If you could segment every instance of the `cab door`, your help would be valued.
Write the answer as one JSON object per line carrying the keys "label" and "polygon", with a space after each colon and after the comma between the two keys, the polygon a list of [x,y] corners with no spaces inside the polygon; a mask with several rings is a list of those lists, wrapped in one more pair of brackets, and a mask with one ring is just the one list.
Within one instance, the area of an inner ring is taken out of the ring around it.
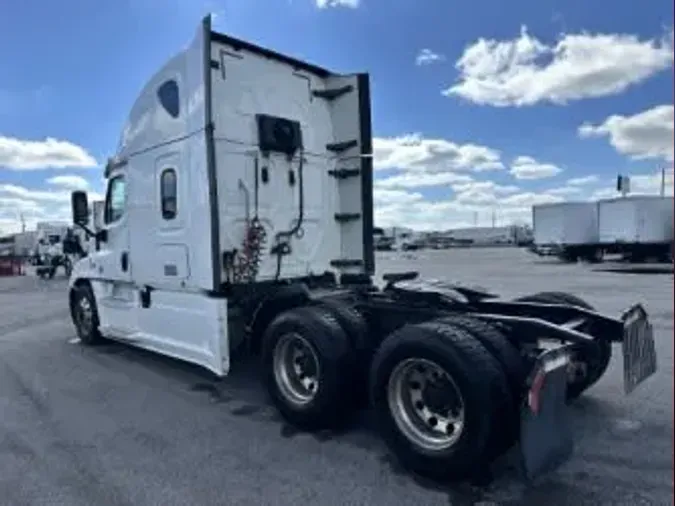
{"label": "cab door", "polygon": [[128,176],[126,170],[117,170],[109,176],[104,206],[102,228],[107,234],[98,256],[98,278],[100,282],[97,298],[102,334],[118,338],[129,338],[134,331],[136,296],[132,281],[132,260],[129,247],[130,241],[129,227],[131,210],[128,188]]}

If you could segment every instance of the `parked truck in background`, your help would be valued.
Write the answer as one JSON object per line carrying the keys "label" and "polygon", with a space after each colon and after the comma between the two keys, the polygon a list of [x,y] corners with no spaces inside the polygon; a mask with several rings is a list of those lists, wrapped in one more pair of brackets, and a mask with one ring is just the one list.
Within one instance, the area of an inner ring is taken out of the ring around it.
{"label": "parked truck in background", "polygon": [[70,276],[73,264],[78,259],[83,256],[84,252],[82,247],[81,230],[65,224],[49,222],[42,222],[37,224],[36,244],[32,257],[32,263],[36,268],[36,275],[47,280],[53,278],[59,268],[63,268],[65,275]]}
{"label": "parked truck in background", "polygon": [[650,260],[672,262],[674,233],[673,232],[673,197],[649,195],[635,195],[597,201],[579,202],[566,202],[533,206],[534,245],[531,250],[540,254],[550,253],[568,262],[583,260],[590,262],[600,262],[608,254],[621,255],[624,259],[635,262]]}
{"label": "parked truck in background", "polygon": [[395,237],[387,235],[384,229],[377,227],[375,227],[373,231],[373,236],[374,246],[375,250],[380,251],[391,251],[394,249],[395,241]]}
{"label": "parked truck in background", "polygon": [[635,262],[641,262],[649,259],[672,262],[673,258],[674,224],[674,197],[651,195],[636,195],[603,200],[598,203],[598,217],[599,241],[605,250],[622,254],[626,259]]}
{"label": "parked truck in background", "polygon": [[566,261],[575,261],[580,258],[589,261],[598,261],[602,259],[603,251],[599,244],[598,229],[598,211],[596,202],[570,202],[537,205],[532,207],[532,214],[534,241],[536,251],[551,253]]}
{"label": "parked truck in background", "polygon": [[147,83],[131,110],[116,153],[105,168],[107,187],[101,229],[90,230],[87,193],[72,192],[73,221],[99,242],[99,248],[75,264],[69,284],[69,307],[80,342],[92,346],[111,338],[200,365],[219,377],[228,375],[233,350],[244,343],[261,357],[262,379],[275,406],[289,422],[312,431],[342,425],[364,401],[370,403],[377,418],[379,432],[393,453],[410,469],[435,478],[460,477],[478,470],[518,441],[525,473],[532,477],[553,467],[570,455],[572,440],[563,411],[565,399],[573,400],[600,379],[610,363],[613,343],[622,343],[627,393],[657,369],[652,330],[644,307],[635,304],[618,317],[603,316],[575,295],[545,291],[513,302],[486,291],[447,282],[419,280],[416,272],[383,275],[384,287],[374,283],[372,134],[368,75],[337,73],[213,31],[208,16],[188,47],[166,63]]}

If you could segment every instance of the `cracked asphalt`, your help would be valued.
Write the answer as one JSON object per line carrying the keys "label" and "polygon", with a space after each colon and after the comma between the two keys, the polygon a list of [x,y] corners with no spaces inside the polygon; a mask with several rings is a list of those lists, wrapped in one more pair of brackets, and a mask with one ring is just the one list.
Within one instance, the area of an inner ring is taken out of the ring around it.
{"label": "cracked asphalt", "polygon": [[431,484],[403,473],[379,441],[365,411],[347,433],[304,435],[285,425],[268,405],[257,380],[255,364],[247,358],[235,363],[230,377],[218,383],[194,367],[114,343],[93,350],[78,345],[66,311],[65,279],[0,278],[0,506],[176,505],[362,505],[366,506],[424,505],[576,505],[673,505],[673,274],[613,274],[582,265],[559,265],[514,249],[460,250],[378,254],[379,272],[417,269],[426,277],[449,279],[486,286],[509,298],[546,289],[575,292],[604,312],[616,314],[638,300],[645,304],[655,328],[660,371],[628,397],[623,397],[619,348],[606,376],[570,409],[577,438],[576,455],[559,470],[528,487],[518,481],[511,454],[494,464],[491,481],[481,486]]}

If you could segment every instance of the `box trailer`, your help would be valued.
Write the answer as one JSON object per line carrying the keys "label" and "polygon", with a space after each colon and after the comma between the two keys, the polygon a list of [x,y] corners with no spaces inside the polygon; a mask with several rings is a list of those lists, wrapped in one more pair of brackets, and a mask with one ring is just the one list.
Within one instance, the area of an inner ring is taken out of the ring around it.
{"label": "box trailer", "polygon": [[650,257],[668,260],[672,260],[672,248],[674,237],[674,201],[673,197],[647,195],[642,197],[638,195],[602,200],[598,203],[599,213],[599,241],[604,247],[622,253],[634,261],[644,260]]}
{"label": "box trailer", "polygon": [[599,261],[602,257],[602,250],[599,246],[598,213],[598,206],[596,202],[564,202],[560,203],[536,205],[532,209],[532,216],[535,251],[552,251],[564,260],[573,261],[580,259],[591,261]]}
{"label": "box trailer", "polygon": [[480,469],[519,440],[525,473],[535,477],[570,455],[572,444],[563,405],[592,386],[604,373],[610,361],[613,342],[622,342],[627,393],[656,371],[652,328],[644,308],[637,303],[617,318],[599,314],[577,296],[548,291],[514,301],[454,283],[421,281],[415,272],[384,275],[385,286],[374,283],[372,137],[368,74],[340,74],[214,31],[207,16],[192,43],[158,70],[135,101],[122,134],[118,152],[106,167],[107,186],[102,228],[95,232],[88,227],[89,205],[85,191],[72,192],[73,221],[98,240],[101,248],[76,263],[69,284],[69,306],[80,343],[92,346],[111,338],[200,365],[221,378],[229,373],[233,349],[242,343],[261,356],[261,375],[274,405],[290,423],[313,431],[341,424],[366,400],[378,418],[378,430],[393,453],[411,470],[437,478],[465,475]]}

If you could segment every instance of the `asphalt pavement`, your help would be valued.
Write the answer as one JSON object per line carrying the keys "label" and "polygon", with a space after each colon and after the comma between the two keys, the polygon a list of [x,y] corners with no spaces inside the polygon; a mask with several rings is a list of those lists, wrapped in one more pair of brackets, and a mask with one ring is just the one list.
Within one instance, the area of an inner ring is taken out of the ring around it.
{"label": "asphalt pavement", "polygon": [[490,480],[483,484],[438,485],[404,474],[380,442],[366,410],[347,433],[310,435],[297,432],[285,424],[269,406],[257,379],[257,369],[250,359],[236,360],[230,377],[218,383],[197,368],[114,343],[92,350],[79,345],[67,315],[65,279],[0,278],[0,505],[126,506],[303,505],[425,506],[430,505],[522,506],[561,505],[673,505],[673,276],[669,274],[641,274],[598,272],[586,265],[560,265],[519,250],[503,248],[378,254],[379,272],[418,270],[426,277],[448,279],[488,287],[509,298],[546,289],[575,292],[602,311],[616,314],[638,300],[646,306],[655,328],[660,371],[626,398],[622,392],[621,359],[618,347],[607,375],[570,409],[578,442],[574,457],[557,471],[528,487],[517,478],[512,454],[494,464]]}

